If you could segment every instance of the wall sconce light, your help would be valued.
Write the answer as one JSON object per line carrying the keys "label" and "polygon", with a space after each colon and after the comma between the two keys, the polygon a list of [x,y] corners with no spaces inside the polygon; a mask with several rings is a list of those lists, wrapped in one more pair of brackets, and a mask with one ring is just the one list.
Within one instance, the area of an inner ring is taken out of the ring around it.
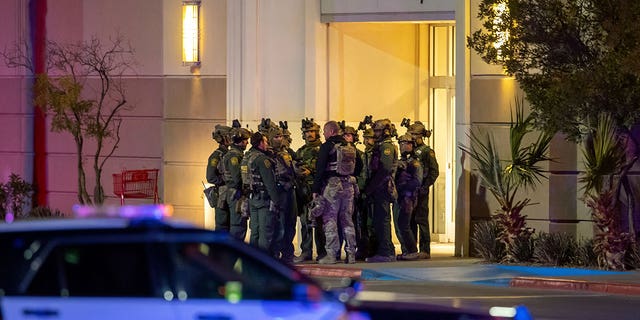
{"label": "wall sconce light", "polygon": [[183,1],[182,6],[182,10],[183,14],[182,18],[183,32],[183,44],[182,57],[183,65],[188,66],[200,66],[199,44],[200,36],[199,18],[200,0],[191,0],[189,1]]}

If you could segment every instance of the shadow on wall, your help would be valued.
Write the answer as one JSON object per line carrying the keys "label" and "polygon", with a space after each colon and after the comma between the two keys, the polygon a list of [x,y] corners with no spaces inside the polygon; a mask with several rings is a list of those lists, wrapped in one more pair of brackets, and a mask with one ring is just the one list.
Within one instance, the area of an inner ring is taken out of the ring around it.
{"label": "shadow on wall", "polygon": [[[475,256],[475,249],[471,240],[477,224],[482,221],[487,221],[491,220],[491,215],[487,199],[487,189],[481,185],[478,176],[468,170],[464,169],[459,179],[458,184],[456,209],[456,241],[455,256]],[[464,181],[465,177],[469,177],[469,213],[470,215],[468,233],[465,235],[465,229],[462,222],[466,219],[459,215],[464,214]],[[466,155],[463,152],[459,163],[464,164]],[[465,236],[457,236],[464,233]]]}

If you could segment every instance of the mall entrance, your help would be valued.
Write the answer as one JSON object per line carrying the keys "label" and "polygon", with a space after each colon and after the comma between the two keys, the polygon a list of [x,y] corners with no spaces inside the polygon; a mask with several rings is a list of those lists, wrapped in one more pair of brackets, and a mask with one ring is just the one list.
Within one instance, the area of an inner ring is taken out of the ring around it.
{"label": "mall entrance", "polygon": [[327,46],[328,64],[328,89],[329,119],[361,120],[365,115],[372,115],[373,119],[388,118],[395,124],[399,134],[405,134],[406,128],[399,126],[404,118],[422,121],[428,129],[432,129],[432,135],[427,142],[435,151],[439,166],[439,177],[431,191],[430,204],[430,224],[433,242],[453,243],[455,239],[453,172],[453,158],[455,154],[454,124],[455,106],[455,24],[451,21],[427,22],[413,22],[396,21],[392,22],[341,22],[328,24]]}

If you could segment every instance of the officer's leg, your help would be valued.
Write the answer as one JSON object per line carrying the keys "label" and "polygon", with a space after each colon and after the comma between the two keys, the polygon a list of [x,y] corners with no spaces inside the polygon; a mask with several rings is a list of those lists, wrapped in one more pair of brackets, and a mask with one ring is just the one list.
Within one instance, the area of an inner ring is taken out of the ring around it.
{"label": "officer's leg", "polygon": [[316,221],[316,226],[314,229],[315,242],[317,253],[317,258],[319,259],[323,257],[327,254],[327,252],[325,248],[326,242],[325,233],[322,218],[317,218]]}
{"label": "officer's leg", "polygon": [[394,229],[396,236],[398,239],[400,243],[401,247],[401,252],[403,253],[407,252],[407,250],[404,244],[404,242],[402,238],[403,234],[403,230],[401,230],[400,225],[399,218],[401,209],[399,204],[400,198],[392,203],[392,214],[394,225]]}
{"label": "officer's leg", "polygon": [[249,222],[250,234],[250,238],[249,243],[255,247],[259,247],[259,218],[256,200],[252,199],[249,199],[250,203],[250,217]]}
{"label": "officer's leg", "polygon": [[286,194],[284,208],[280,216],[282,220],[281,224],[283,231],[282,233],[283,237],[280,243],[282,257],[281,257],[283,261],[289,263],[293,262],[294,255],[294,251],[293,240],[295,236],[296,219],[295,206],[295,198],[292,191],[290,191]]}
{"label": "officer's leg", "polygon": [[241,213],[237,207],[238,201],[237,199],[232,199],[234,200],[229,201],[230,213],[230,233],[233,237],[242,241],[245,239],[247,230],[247,218],[242,217]]}
{"label": "officer's leg", "polygon": [[224,231],[229,232],[230,226],[229,210],[226,208],[219,208],[217,207],[213,210],[215,210],[215,230],[220,231]]}
{"label": "officer's leg", "polygon": [[374,207],[373,224],[375,233],[377,237],[377,243],[378,247],[375,255],[388,257],[391,256],[395,256],[395,250],[392,243],[391,236],[391,221],[390,202],[383,196],[374,198]]}
{"label": "officer's leg", "polygon": [[302,212],[300,216],[301,230],[300,229],[301,241],[301,255],[295,260],[299,262],[312,259],[313,237],[313,230],[308,219],[308,214],[306,204],[298,204],[300,207],[299,208]]}
{"label": "officer's leg", "polygon": [[270,211],[269,200],[262,200],[262,204],[258,211],[259,211],[259,234],[260,232],[259,244],[260,248],[261,248],[271,256],[275,257],[276,253],[275,250],[276,246],[274,241],[276,236],[278,220],[275,212]]}
{"label": "officer's leg", "polygon": [[418,201],[415,211],[415,220],[418,226],[418,234],[419,247],[420,251],[425,253],[430,254],[430,234],[428,214],[429,212],[428,204],[429,200],[429,196],[428,189],[424,190],[422,188],[419,192]]}
{"label": "officer's leg", "polygon": [[400,241],[405,249],[403,249],[403,254],[409,254],[418,252],[415,236],[412,231],[410,227],[410,220],[413,207],[413,200],[407,196],[402,198],[398,199],[399,205],[398,224],[398,228],[402,236]]}
{"label": "officer's leg", "polygon": [[[343,227],[343,231],[345,242],[345,251],[347,252],[346,263],[355,263],[356,243],[356,234],[352,219],[353,213],[353,193],[348,189],[349,185],[342,185],[344,186],[342,194],[340,197],[340,207],[338,213],[338,221]],[[353,188],[352,184],[350,188]]]}

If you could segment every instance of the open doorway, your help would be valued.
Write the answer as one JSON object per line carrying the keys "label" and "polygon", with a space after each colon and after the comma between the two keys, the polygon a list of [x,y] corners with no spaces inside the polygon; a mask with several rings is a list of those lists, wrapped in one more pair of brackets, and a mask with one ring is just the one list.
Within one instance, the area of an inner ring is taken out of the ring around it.
{"label": "open doorway", "polygon": [[434,149],[439,165],[439,177],[431,190],[430,207],[431,242],[451,243],[455,240],[454,199],[452,162],[455,152],[454,130],[455,82],[455,27],[453,22],[413,22],[341,22],[328,24],[328,88],[329,118],[357,122],[367,115],[372,115],[374,119],[388,118],[395,124],[399,134],[404,134],[406,129],[399,125],[403,118],[422,121],[434,134],[425,142]]}

